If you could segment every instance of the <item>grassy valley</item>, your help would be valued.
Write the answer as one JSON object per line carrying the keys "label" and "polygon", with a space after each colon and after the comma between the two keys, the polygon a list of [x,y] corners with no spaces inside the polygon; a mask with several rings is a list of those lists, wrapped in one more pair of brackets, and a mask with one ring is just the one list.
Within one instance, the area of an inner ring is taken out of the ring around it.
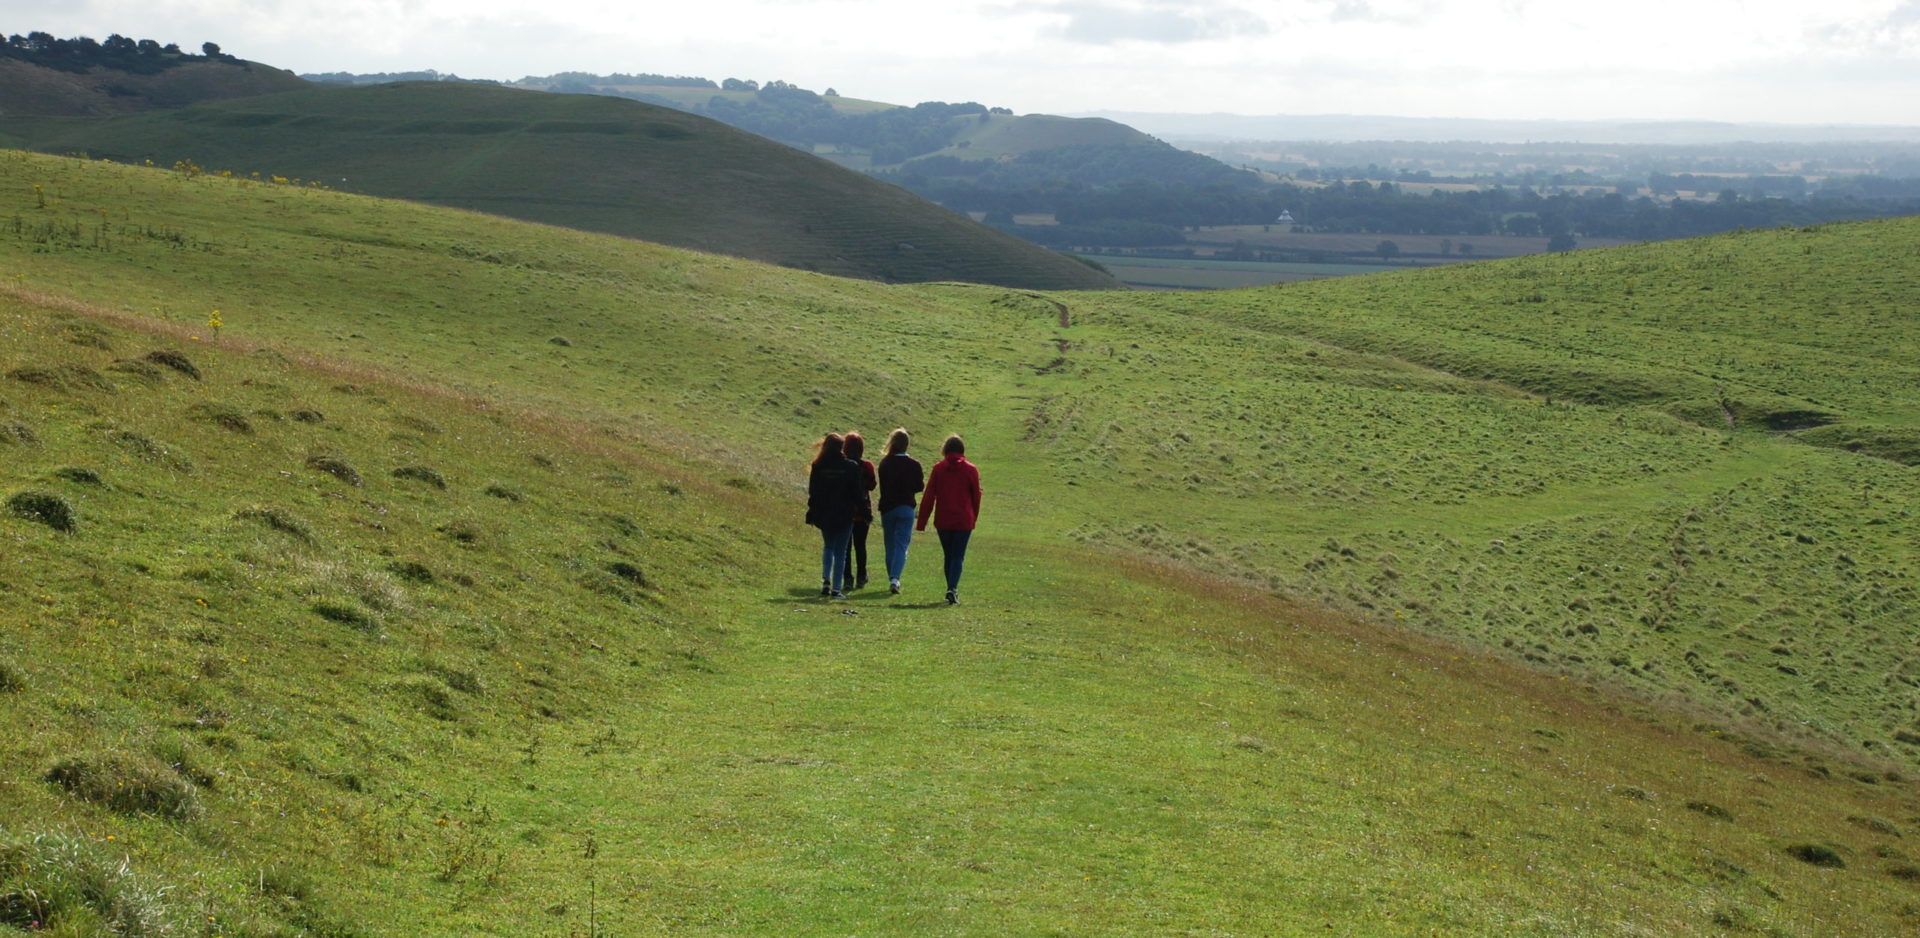
{"label": "grassy valley", "polygon": [[[157,934],[1704,934],[1853,935],[1910,931],[1916,915],[1914,636],[1912,256],[1920,228],[1907,220],[1761,233],[1203,296],[1039,292],[953,283],[890,286],[310,187],[9,152],[0,160],[0,566],[0,701],[24,730],[0,742],[0,927]],[[945,431],[965,431],[989,492],[960,607],[939,605],[932,538],[916,541],[905,594],[823,604],[811,593],[818,538],[798,522],[806,448],[823,428],[914,428],[923,456]]]}

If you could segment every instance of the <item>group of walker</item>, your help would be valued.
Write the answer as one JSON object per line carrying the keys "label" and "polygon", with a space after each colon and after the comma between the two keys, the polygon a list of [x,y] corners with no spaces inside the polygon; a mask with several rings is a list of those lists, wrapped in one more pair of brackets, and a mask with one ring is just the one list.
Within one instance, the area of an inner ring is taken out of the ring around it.
{"label": "group of walker", "polygon": [[[924,531],[930,518],[939,536],[944,558],[947,604],[955,604],[966,550],[978,516],[981,494],[978,468],[965,458],[965,444],[959,435],[949,436],[942,446],[942,458],[927,475],[918,461],[906,453],[911,439],[906,429],[896,429],[887,437],[886,454],[878,465],[864,459],[864,440],[859,433],[827,433],[819,445],[810,470],[807,523],[820,529],[823,539],[821,595],[838,599],[868,583],[866,541],[875,509],[867,494],[878,487],[886,568],[891,593],[898,595],[913,531]],[[916,513],[914,497],[924,492]]]}

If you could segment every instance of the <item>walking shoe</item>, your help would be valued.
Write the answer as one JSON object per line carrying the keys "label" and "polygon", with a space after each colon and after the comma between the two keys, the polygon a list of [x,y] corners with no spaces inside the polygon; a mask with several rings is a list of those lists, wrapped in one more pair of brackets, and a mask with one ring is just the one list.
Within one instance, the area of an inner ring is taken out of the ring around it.
{"label": "walking shoe", "polygon": [[854,586],[855,589],[861,589],[865,587],[868,581],[866,577],[859,577]]}
{"label": "walking shoe", "polygon": [[900,583],[898,579],[890,580],[890,592],[896,595],[901,592]]}
{"label": "walking shoe", "polygon": [[846,595],[843,591],[835,590],[830,593],[831,599],[847,599]]}
{"label": "walking shoe", "polygon": [[955,605],[958,604],[957,591],[951,589],[946,592],[945,597],[946,602],[951,605]]}
{"label": "walking shoe", "polygon": [[824,578],[823,581],[820,592],[820,596],[829,596],[832,591],[828,582]]}

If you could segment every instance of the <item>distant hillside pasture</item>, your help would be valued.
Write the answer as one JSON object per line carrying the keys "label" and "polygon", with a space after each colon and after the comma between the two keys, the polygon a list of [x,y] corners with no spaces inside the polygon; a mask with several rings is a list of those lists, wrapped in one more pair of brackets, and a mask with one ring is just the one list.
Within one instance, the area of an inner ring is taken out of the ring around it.
{"label": "distant hillside pasture", "polygon": [[[1771,430],[1773,417],[1845,405],[1833,427],[1912,427],[1911,329],[1915,224],[1851,225],[1201,296],[864,283],[486,216],[283,184],[7,152],[1,160],[0,292],[0,707],[0,887],[8,929],[63,934],[825,934],[1884,935],[1912,925],[1914,785],[1912,468]],[[934,543],[916,539],[904,593],[817,597],[817,534],[800,523],[806,456],[822,430],[908,425],[923,459],[946,431],[964,431],[988,493],[959,606],[941,603]],[[1691,419],[1711,359],[1734,423]]]}
{"label": "distant hillside pasture", "polygon": [[182,159],[214,171],[298,178],[340,188],[615,234],[841,275],[888,281],[956,280],[1041,288],[1101,288],[1116,284],[1091,268],[940,208],[906,192],[726,126],[673,110],[601,96],[541,94],[466,83],[438,82],[316,89],[61,128],[34,139],[37,148],[167,166]]}

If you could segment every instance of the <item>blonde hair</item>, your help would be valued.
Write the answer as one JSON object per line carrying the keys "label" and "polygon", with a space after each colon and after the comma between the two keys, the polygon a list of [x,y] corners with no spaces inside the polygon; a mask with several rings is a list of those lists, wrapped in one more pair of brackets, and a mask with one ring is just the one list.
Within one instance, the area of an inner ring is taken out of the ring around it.
{"label": "blonde hair", "polygon": [[909,433],[903,428],[898,428],[890,433],[886,445],[886,453],[890,455],[904,453],[908,448],[910,441]]}

